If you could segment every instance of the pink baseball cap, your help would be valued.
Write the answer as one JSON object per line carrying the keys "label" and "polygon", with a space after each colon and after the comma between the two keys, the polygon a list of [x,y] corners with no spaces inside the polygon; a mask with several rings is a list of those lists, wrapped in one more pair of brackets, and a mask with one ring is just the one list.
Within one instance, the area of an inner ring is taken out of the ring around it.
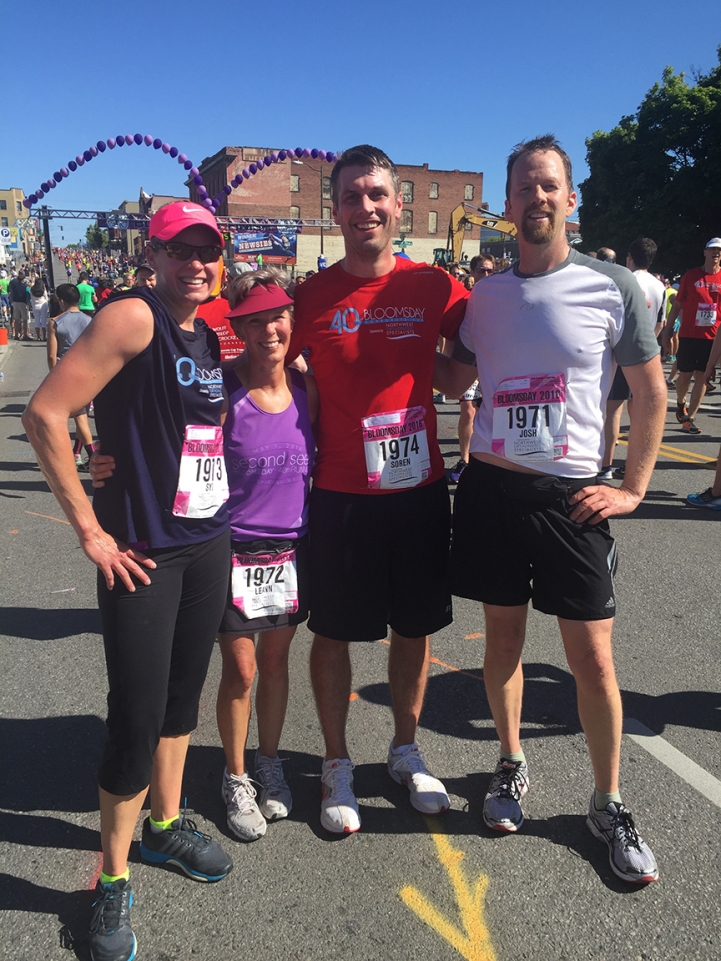
{"label": "pink baseball cap", "polygon": [[161,207],[152,217],[149,224],[149,237],[165,241],[170,241],[186,228],[199,225],[206,226],[212,230],[217,238],[221,247],[225,247],[225,242],[218,228],[215,217],[204,207],[189,201],[176,201]]}
{"label": "pink baseball cap", "polygon": [[226,315],[227,318],[234,318],[259,313],[264,311],[288,306],[292,304],[293,300],[283,288],[275,284],[265,284],[257,283],[249,292],[242,302]]}

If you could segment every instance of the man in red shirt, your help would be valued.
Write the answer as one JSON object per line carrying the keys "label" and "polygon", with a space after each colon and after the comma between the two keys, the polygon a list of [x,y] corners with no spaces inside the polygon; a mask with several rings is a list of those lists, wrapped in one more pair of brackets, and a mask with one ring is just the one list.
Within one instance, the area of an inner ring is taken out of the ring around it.
{"label": "man in red shirt", "polygon": [[[694,420],[706,391],[705,371],[709,361],[712,345],[721,320],[721,238],[716,237],[711,239],[705,247],[703,267],[694,268],[683,275],[678,292],[664,329],[663,341],[665,350],[670,353],[670,343],[674,322],[680,313],[681,319],[677,357],[679,374],[676,382],[677,398],[676,417],[685,433],[700,434],[701,430],[695,424]],[[692,377],[694,384],[688,408],[686,406],[686,397]]]}
{"label": "man in red shirt", "polygon": [[403,208],[396,165],[379,149],[364,145],[345,151],[331,175],[333,214],[343,233],[346,257],[296,289],[294,328],[287,363],[307,347],[320,398],[316,460],[310,506],[311,558],[311,675],[326,746],[322,777],[321,824],[332,833],[351,833],[361,828],[345,731],[351,687],[350,641],[375,641],[386,636],[390,624],[389,680],[396,727],[387,758],[390,775],[409,788],[412,805],[424,813],[439,813],[450,805],[443,784],[429,774],[414,738],[428,678],[429,635],[452,623],[451,600],[446,578],[451,514],[431,392],[437,337],[453,339],[463,317],[468,291],[442,270],[393,256],[392,239]]}

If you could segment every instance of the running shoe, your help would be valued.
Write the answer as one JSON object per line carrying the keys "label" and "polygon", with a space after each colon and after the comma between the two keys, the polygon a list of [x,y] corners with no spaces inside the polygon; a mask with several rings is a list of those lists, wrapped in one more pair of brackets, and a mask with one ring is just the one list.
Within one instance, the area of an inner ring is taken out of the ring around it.
{"label": "running shoe", "polygon": [[638,833],[631,814],[622,803],[611,802],[602,811],[596,810],[593,795],[590,802],[587,824],[592,834],[608,846],[610,867],[616,875],[624,880],[637,883],[645,883],[658,880],[659,874],[655,858],[651,850]]}
{"label": "running shoe", "polygon": [[143,824],[140,852],[142,860],[151,864],[174,864],[186,873],[189,877],[202,882],[215,882],[221,880],[232,870],[233,864],[232,860],[218,844],[208,836],[198,831],[195,822],[184,816],[179,816],[168,830],[155,833],[151,830],[150,819],[146,818]]}
{"label": "running shoe", "polygon": [[414,808],[422,813],[432,815],[441,813],[450,807],[450,802],[442,782],[429,773],[422,753],[416,743],[412,744],[406,753],[396,753],[393,749],[393,738],[389,747],[387,762],[389,775],[398,783],[406,784],[410,792],[410,801]]}
{"label": "running shoe", "polygon": [[288,817],[292,807],[292,795],[283,773],[282,760],[278,757],[273,758],[261,755],[256,750],[254,770],[256,782],[260,787],[258,806],[265,819],[272,821]]}
{"label": "running shoe", "polygon": [[227,809],[227,822],[229,827],[240,840],[248,842],[259,839],[266,833],[267,823],[256,801],[257,791],[252,781],[247,773],[240,776],[229,775],[226,768],[223,778],[221,793]]}
{"label": "running shoe", "polygon": [[525,761],[514,762],[501,757],[498,763],[484,800],[483,819],[486,826],[493,830],[510,833],[516,833],[524,822],[524,818],[521,805],[521,798],[527,793],[529,786],[528,768]]}
{"label": "running shoe", "polygon": [[717,511],[721,510],[721,496],[714,496],[711,486],[705,490],[699,493],[692,493],[686,497],[686,502],[691,505],[697,507],[703,507]]}
{"label": "running shoe", "polygon": [[353,763],[348,759],[342,758],[323,761],[321,778],[322,794],[320,821],[323,827],[331,833],[344,834],[357,832],[361,826],[358,804],[353,791]]}
{"label": "running shoe", "polygon": [[676,412],[675,416],[678,422],[682,424],[688,417],[688,411],[685,403],[677,403]]}
{"label": "running shoe", "polygon": [[686,433],[694,435],[697,435],[702,433],[701,429],[696,425],[693,419],[687,416],[683,421],[681,426],[681,430]]}
{"label": "running shoe", "polygon": [[129,880],[124,879],[103,885],[98,881],[96,889],[98,896],[92,907],[89,944],[92,961],[133,961],[136,955],[137,943],[130,922],[130,909],[133,903],[132,885]]}
{"label": "running shoe", "polygon": [[612,466],[608,466],[606,467],[602,467],[598,473],[596,479],[599,481],[605,481],[613,479],[614,474],[614,470]]}
{"label": "running shoe", "polygon": [[460,458],[454,468],[450,471],[449,478],[451,483],[458,484],[461,475],[464,469],[468,466],[467,462]]}
{"label": "running shoe", "polygon": [[625,477],[625,465],[621,465],[613,470],[613,478],[623,480]]}
{"label": "running shoe", "polygon": [[439,393],[435,393],[433,399],[434,403],[442,405],[446,403],[446,395]]}

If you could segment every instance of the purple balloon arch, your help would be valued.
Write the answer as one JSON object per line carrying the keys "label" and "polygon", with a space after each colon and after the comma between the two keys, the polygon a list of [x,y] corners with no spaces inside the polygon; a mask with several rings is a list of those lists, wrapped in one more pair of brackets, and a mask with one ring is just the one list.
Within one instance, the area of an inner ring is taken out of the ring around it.
{"label": "purple balloon arch", "polygon": [[123,146],[142,145],[160,150],[182,165],[196,186],[202,204],[214,214],[224,199],[243,182],[271,165],[287,158],[291,159],[311,158],[333,163],[338,159],[335,153],[318,149],[300,148],[272,152],[261,160],[251,163],[214,197],[210,198],[198,169],[178,148],[148,134],[144,135],[137,133],[133,135],[120,135],[105,141],[101,140],[77,156],[65,166],[54,172],[52,177],[45,181],[23,201],[23,205],[29,210],[72,173],[108,149],[112,150]]}

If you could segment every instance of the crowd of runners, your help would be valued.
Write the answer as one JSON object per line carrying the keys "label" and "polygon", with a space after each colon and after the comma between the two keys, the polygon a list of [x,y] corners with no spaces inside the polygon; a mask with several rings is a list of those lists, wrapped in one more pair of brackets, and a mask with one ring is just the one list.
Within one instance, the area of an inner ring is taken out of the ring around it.
{"label": "crowd of runners", "polygon": [[[628,882],[656,881],[659,868],[619,791],[622,708],[612,657],[616,553],[607,518],[632,512],[644,498],[663,433],[668,396],[658,340],[681,317],[677,388],[681,423],[692,417],[720,352],[719,325],[721,239],[708,243],[704,266],[684,277],[665,325],[643,281],[649,245],[631,246],[627,268],[569,248],[564,224],[576,207],[570,159],[550,135],[520,144],[508,158],[506,215],[518,228],[519,262],[501,271],[483,254],[470,263],[471,284],[435,267],[394,256],[392,242],[403,209],[398,171],[385,152],[365,144],[345,151],[331,172],[332,214],[345,239],[345,258],[292,287],[276,269],[231,271],[219,298],[223,238],[211,213],[192,202],[167,204],[150,221],[145,271],[152,284],[136,282],[104,298],[94,285],[83,307],[82,282],[58,287],[57,362],[28,405],[23,421],[41,468],[98,574],[98,593],[108,673],[108,736],[99,773],[102,867],[89,929],[93,961],[130,961],[136,956],[128,850],[148,790],[151,810],[142,827],[141,858],[146,864],[175,864],[194,880],[218,882],[232,869],[232,857],[180,810],[182,771],[215,638],[223,659],[216,717],[227,764],[219,789],[234,836],[251,842],[291,811],[292,797],[279,754],[289,688],[288,653],[297,625],[309,620],[311,680],[326,749],[321,768],[320,822],[326,831],[346,835],[362,828],[346,726],[353,677],[349,643],[390,638],[388,673],[395,731],[386,751],[388,770],[419,812],[439,815],[451,805],[443,783],[429,771],[416,738],[428,675],[430,635],[452,624],[452,594],[483,603],[486,625],[483,676],[501,750],[483,803],[487,828],[511,834],[521,829],[530,768],[520,740],[523,681],[521,661],[528,604],[558,619],[592,765],[587,827],[607,848],[612,871]],[[627,459],[619,487],[605,482],[607,399],[620,369],[633,396]],[[453,513],[437,433],[433,390],[460,401],[461,462],[450,477],[457,485]],[[100,451],[86,443],[95,494],[91,505],[78,478],[66,422],[85,416],[92,402]],[[255,670],[258,743],[251,776],[245,758]]]}

